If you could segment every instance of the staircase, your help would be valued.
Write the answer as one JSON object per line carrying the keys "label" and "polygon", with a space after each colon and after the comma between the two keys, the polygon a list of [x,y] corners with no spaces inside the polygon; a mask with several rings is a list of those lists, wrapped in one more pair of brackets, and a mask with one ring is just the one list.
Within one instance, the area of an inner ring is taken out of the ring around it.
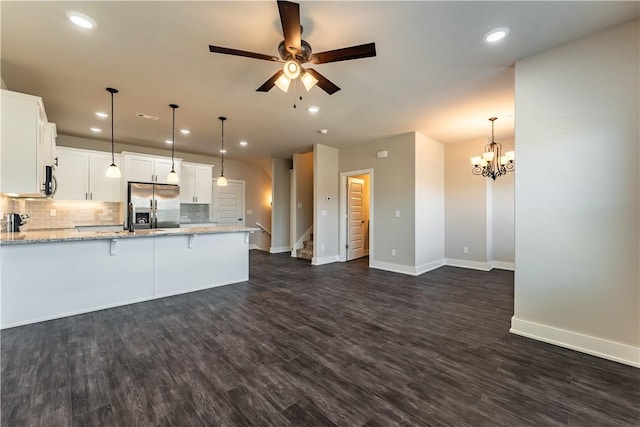
{"label": "staircase", "polygon": [[297,249],[296,254],[297,254],[297,258],[300,258],[308,260],[312,260],[313,256],[313,233],[311,233],[310,236],[310,240],[307,240],[303,242],[303,248],[299,249]]}

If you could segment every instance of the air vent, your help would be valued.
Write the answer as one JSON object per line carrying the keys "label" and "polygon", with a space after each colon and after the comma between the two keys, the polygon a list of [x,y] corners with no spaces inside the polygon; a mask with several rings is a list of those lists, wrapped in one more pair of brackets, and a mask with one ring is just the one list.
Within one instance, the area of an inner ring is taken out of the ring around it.
{"label": "air vent", "polygon": [[160,119],[156,116],[149,115],[142,113],[137,113],[136,115],[137,117],[146,119],[151,120],[155,120],[153,121]]}

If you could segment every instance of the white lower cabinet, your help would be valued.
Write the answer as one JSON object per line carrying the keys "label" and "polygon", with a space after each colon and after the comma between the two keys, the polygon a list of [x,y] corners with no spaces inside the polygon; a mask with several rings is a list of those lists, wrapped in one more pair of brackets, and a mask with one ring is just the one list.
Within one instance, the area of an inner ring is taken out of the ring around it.
{"label": "white lower cabinet", "polygon": [[[122,184],[121,179],[105,177],[105,171],[112,162],[111,153],[63,147],[57,147],[58,166],[55,171],[55,175],[57,182],[57,190],[54,198],[58,200],[88,200],[110,202],[122,202],[121,195]],[[121,163],[120,155],[115,158],[116,165]]]}
{"label": "white lower cabinet", "polygon": [[182,173],[180,187],[181,203],[186,204],[210,204],[212,200],[212,188],[213,166],[205,164],[182,162],[181,169]]}

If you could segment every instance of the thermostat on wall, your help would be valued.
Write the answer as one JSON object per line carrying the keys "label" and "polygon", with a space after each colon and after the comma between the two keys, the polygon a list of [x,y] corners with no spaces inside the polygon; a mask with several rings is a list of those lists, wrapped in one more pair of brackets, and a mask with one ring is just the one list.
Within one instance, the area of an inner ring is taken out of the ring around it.
{"label": "thermostat on wall", "polygon": [[388,154],[386,150],[382,151],[378,151],[376,154],[376,157],[379,158],[387,158]]}

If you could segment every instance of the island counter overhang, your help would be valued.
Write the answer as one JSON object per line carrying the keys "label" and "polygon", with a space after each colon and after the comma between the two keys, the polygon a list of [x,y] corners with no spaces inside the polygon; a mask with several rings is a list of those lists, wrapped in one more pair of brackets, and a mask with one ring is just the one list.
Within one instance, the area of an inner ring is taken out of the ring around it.
{"label": "island counter overhang", "polygon": [[222,226],[206,227],[109,232],[79,232],[75,230],[37,231],[22,233],[1,233],[1,329],[58,318],[245,281],[249,280],[249,234],[258,229],[249,227]]}

